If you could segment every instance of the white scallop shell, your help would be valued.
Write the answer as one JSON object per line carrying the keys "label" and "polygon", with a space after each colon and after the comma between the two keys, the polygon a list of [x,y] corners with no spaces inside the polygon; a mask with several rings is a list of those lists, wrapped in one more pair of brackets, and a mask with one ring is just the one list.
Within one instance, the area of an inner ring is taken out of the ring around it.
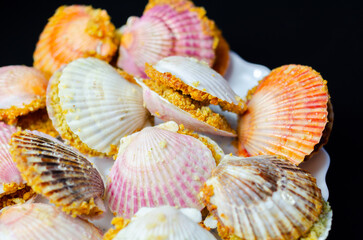
{"label": "white scallop shell", "polygon": [[292,164],[287,160],[278,156],[272,156],[264,155],[247,158],[226,155],[219,166],[213,171],[212,176],[207,182],[200,195],[203,200],[214,217],[218,219],[221,227],[227,235],[234,235],[243,239],[296,239],[309,231],[322,212],[323,202],[320,190],[317,186],[315,178],[305,171]]}
{"label": "white scallop shell", "polygon": [[141,208],[136,214],[129,224],[117,234],[113,240],[124,240],[128,239],[139,240],[152,239],[175,240],[214,240],[216,239],[211,233],[204,229],[198,224],[201,220],[201,213],[196,209],[191,208],[177,209],[175,207],[165,206],[155,208]]}
{"label": "white scallop shell", "polygon": [[59,87],[59,93],[60,105],[65,115],[66,122],[73,133],[77,135],[88,147],[102,153],[109,153],[111,149],[111,145],[118,145],[119,141],[122,137],[142,128],[147,122],[149,115],[147,111],[143,106],[141,88],[127,81],[113,68],[105,62],[95,58],[86,58],[73,61],[64,68],[61,73]]}
{"label": "white scallop shell", "polygon": [[225,78],[217,72],[208,66],[208,64],[200,61],[194,58],[178,56],[173,56],[164,58],[156,63],[153,67],[158,71],[162,73],[168,72],[178,78],[186,84],[200,91],[205,92],[224,101],[238,105],[240,97],[235,93],[229,85]]}
{"label": "white scallop shell", "polygon": [[199,202],[197,198],[199,191],[203,184],[210,175],[212,170],[216,165],[215,160],[210,150],[200,141],[193,137],[166,130],[156,127],[148,127],[132,135],[121,140],[121,144],[118,156],[112,168],[107,185],[107,195],[109,206],[112,211],[125,218],[130,218],[142,207],[152,207],[164,205],[168,205],[182,207],[192,207],[201,210],[203,207]]}
{"label": "white scallop shell", "polygon": [[26,204],[10,207],[4,210],[0,216],[0,239],[3,240],[69,240],[102,240],[102,232],[90,223],[79,218],[74,218],[64,213],[54,206],[40,203],[35,203],[33,204]]}

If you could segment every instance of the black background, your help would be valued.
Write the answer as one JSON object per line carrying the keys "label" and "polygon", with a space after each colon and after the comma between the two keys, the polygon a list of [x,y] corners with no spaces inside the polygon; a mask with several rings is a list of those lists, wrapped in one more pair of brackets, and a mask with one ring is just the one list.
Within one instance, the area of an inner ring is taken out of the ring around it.
{"label": "black background", "polygon": [[[363,239],[361,232],[363,227],[362,212],[362,175],[360,166],[363,159],[362,151],[363,139],[362,76],[363,64],[362,57],[363,33],[363,8],[352,2],[308,2],[292,1],[283,3],[270,1],[195,0],[196,5],[205,7],[208,17],[215,20],[233,50],[246,60],[264,65],[272,69],[279,66],[292,63],[309,65],[322,74],[323,78],[327,80],[334,108],[335,118],[333,130],[329,143],[325,148],[331,157],[331,163],[327,177],[327,182],[330,192],[329,200],[333,209],[333,225],[328,239]],[[123,25],[130,15],[141,16],[147,0],[121,1],[31,1],[24,3],[20,1],[6,1],[0,0],[0,66],[20,64],[32,65],[32,55],[40,33],[47,22],[48,18],[52,16],[57,7],[63,4],[90,4],[98,8],[102,8],[107,10],[117,28]]]}

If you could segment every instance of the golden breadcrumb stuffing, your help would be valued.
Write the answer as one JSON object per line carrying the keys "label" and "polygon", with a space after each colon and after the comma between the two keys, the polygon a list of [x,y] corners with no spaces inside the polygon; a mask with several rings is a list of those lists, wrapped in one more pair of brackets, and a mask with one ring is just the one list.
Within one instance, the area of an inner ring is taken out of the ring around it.
{"label": "golden breadcrumb stuffing", "polygon": [[115,226],[115,228],[113,228],[109,229],[105,234],[104,233],[103,240],[111,240],[115,238],[119,231],[126,227],[130,222],[130,220],[122,218],[123,217],[114,217],[112,220],[111,224]]}
{"label": "golden breadcrumb stuffing", "polygon": [[0,120],[5,122],[10,125],[16,123],[17,119],[19,116],[23,116],[31,112],[33,112],[39,109],[44,108],[45,108],[46,104],[46,98],[44,95],[43,97],[39,97],[28,104],[23,104],[23,108],[21,108],[14,106],[8,109],[0,109]]}
{"label": "golden breadcrumb stuffing", "polygon": [[0,209],[9,206],[16,204],[20,204],[24,203],[36,194],[35,193],[28,185],[24,184],[11,183],[9,184],[3,184],[3,191],[4,191],[0,196]]}
{"label": "golden breadcrumb stuffing", "polygon": [[24,116],[18,118],[17,123],[16,125],[20,127],[22,129],[32,130],[36,130],[47,134],[55,138],[59,136],[58,132],[57,132],[52,123],[52,122],[47,113],[46,108],[44,108],[34,112],[30,113]]}
{"label": "golden breadcrumb stuffing", "polygon": [[197,139],[207,146],[210,151],[211,151],[217,165],[218,165],[222,157],[216,150],[214,145],[209,142],[207,138],[203,137],[191,130],[185,129],[183,125],[182,124],[179,126],[179,130],[178,133],[191,136]]}
{"label": "golden breadcrumb stuffing", "polygon": [[205,92],[198,90],[193,87],[186,84],[180,79],[168,72],[162,73],[159,72],[154,68],[150,65],[146,63],[145,72],[148,77],[161,84],[169,87],[175,90],[181,91],[183,94],[188,95],[193,99],[201,102],[205,105],[210,104],[216,105],[220,105],[223,110],[234,112],[240,114],[244,112],[246,108],[246,104],[241,100],[243,99],[238,99],[239,104],[238,105],[224,101],[220,99]]}
{"label": "golden breadcrumb stuffing", "polygon": [[127,72],[117,68],[118,69],[116,69],[119,74],[125,79],[129,82],[135,84],[139,86],[134,78],[134,76],[128,73]]}
{"label": "golden breadcrumb stuffing", "polygon": [[147,79],[143,81],[149,88],[168,101],[179,108],[191,114],[192,117],[204,122],[218,129],[229,132],[236,133],[229,125],[226,119],[222,116],[218,114],[213,112],[208,106],[204,106],[203,103],[194,100],[188,96],[184,95],[178,91],[173,90],[172,88],[161,85],[151,79]]}
{"label": "golden breadcrumb stuffing", "polygon": [[94,198],[92,198],[87,202],[85,202],[85,201],[79,204],[78,202],[75,202],[70,205],[66,206],[63,206],[56,202],[49,201],[55,204],[57,206],[62,206],[62,210],[68,214],[71,214],[73,218],[74,217],[85,215],[86,216],[97,216],[103,213],[103,211],[98,208],[94,201]]}
{"label": "golden breadcrumb stuffing", "polygon": [[104,156],[106,155],[88,147],[88,145],[81,141],[81,140],[77,135],[73,133],[66,122],[65,115],[68,111],[63,110],[59,103],[60,101],[58,94],[59,88],[58,90],[59,78],[62,73],[58,73],[59,76],[53,78],[50,88],[49,97],[51,98],[50,103],[51,107],[54,111],[54,115],[56,120],[53,124],[60,132],[58,133],[61,135],[62,139],[66,140],[68,144],[74,147],[83,153],[93,156]]}

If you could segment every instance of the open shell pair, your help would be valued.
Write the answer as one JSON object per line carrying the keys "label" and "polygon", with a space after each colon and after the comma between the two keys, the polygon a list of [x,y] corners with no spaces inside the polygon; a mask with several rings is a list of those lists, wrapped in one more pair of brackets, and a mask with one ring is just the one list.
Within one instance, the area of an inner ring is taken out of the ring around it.
{"label": "open shell pair", "polygon": [[107,185],[107,196],[109,207],[113,213],[124,218],[129,219],[142,207],[153,207],[167,205],[181,207],[191,207],[200,210],[204,207],[199,202],[197,196],[200,189],[215,167],[217,158],[223,157],[223,151],[211,139],[201,136],[196,136],[203,139],[200,140],[193,135],[182,131],[175,122],[168,122],[155,127],[147,127],[140,131],[122,139],[118,155],[109,175]]}
{"label": "open shell pair", "polygon": [[149,114],[143,105],[141,88],[125,79],[119,72],[107,63],[99,59],[90,57],[78,59],[65,66],[54,74],[51,79],[48,87],[47,98],[47,109],[54,126],[65,141],[83,153],[95,156],[108,155],[112,155],[116,153],[121,138],[138,130],[142,129],[145,125],[149,124]]}
{"label": "open shell pair", "polygon": [[[283,157],[278,156],[264,155],[246,158],[226,155],[207,181],[200,194],[201,199],[208,209],[212,217],[207,218],[210,225],[217,227],[219,235],[224,239],[290,239],[297,239],[309,236],[324,235],[329,228],[332,214],[322,198],[320,189],[317,187],[315,178],[305,171],[296,166]],[[314,229],[314,224],[320,226]],[[218,223],[212,224],[214,220]],[[310,230],[315,231],[309,234]]]}
{"label": "open shell pair", "polygon": [[154,64],[163,58],[170,56],[188,56],[204,61],[212,67],[213,65],[222,75],[226,70],[228,65],[229,55],[229,49],[228,45],[217,28],[214,22],[206,17],[206,11],[200,7],[195,7],[192,1],[187,0],[157,1],[151,0],[147,5],[143,14],[140,18],[134,17],[129,18],[126,25],[121,28],[121,41],[117,65],[126,71],[137,76],[144,77],[146,76],[144,72],[145,67],[145,63]]}
{"label": "open shell pair", "polygon": [[53,16],[52,16],[41,34],[34,53],[34,66],[44,72],[48,78],[63,65],[68,63],[76,59],[84,57],[96,57],[109,62],[117,50],[118,39],[117,39],[114,25],[110,22],[110,18],[105,10],[99,9],[94,9],[90,6],[76,5],[59,7]]}
{"label": "open shell pair", "polygon": [[310,67],[298,65],[286,65],[275,69],[259,83],[259,85],[252,91],[252,95],[248,96],[247,111],[240,117],[238,125],[238,151],[241,156],[250,156],[270,154],[276,154],[284,156],[297,165],[299,164],[310,156],[326,143],[331,132],[333,120],[333,112],[326,83],[319,74]]}
{"label": "open shell pair", "polygon": [[22,177],[35,192],[45,197],[52,203],[62,208],[62,210],[74,216],[80,216],[95,217],[103,213],[105,209],[103,202],[105,187],[103,179],[98,170],[83,156],[75,150],[54,138],[39,132],[22,131],[14,133],[11,140],[11,146],[10,151],[13,160],[17,165]]}
{"label": "open shell pair", "polygon": [[149,111],[155,116],[166,121],[174,121],[185,126],[186,128],[217,135],[228,136],[236,136],[235,132],[223,116],[212,111],[207,105],[220,105],[222,109],[234,112],[240,114],[244,112],[246,105],[242,100],[230,87],[225,79],[219,74],[204,63],[192,58],[177,56],[171,56],[161,60],[154,65],[147,65],[146,69],[146,73],[150,79],[137,80],[139,84],[143,87],[144,102]]}
{"label": "open shell pair", "polygon": [[0,239],[5,240],[50,240],[48,239],[57,240],[67,239],[70,240],[75,239],[90,240],[102,240],[102,232],[92,224],[79,218],[74,218],[64,213],[54,206],[40,203],[33,203],[31,204],[26,204],[10,207],[2,211],[0,218]]}

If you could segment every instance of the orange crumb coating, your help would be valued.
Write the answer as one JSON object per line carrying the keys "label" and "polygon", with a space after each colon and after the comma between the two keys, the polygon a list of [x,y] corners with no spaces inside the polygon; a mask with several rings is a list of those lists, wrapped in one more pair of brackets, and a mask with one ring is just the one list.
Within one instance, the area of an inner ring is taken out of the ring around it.
{"label": "orange crumb coating", "polygon": [[109,229],[105,234],[104,233],[103,240],[111,240],[115,238],[119,231],[126,227],[130,222],[130,220],[122,218],[123,217],[114,217],[112,220],[111,224],[115,226],[115,228],[113,228]]}
{"label": "orange crumb coating", "polygon": [[37,111],[18,118],[16,125],[22,129],[33,130],[39,131],[47,134],[55,138],[59,136],[59,134],[54,127],[47,113],[46,108],[44,108]]}
{"label": "orange crumb coating", "polygon": [[35,195],[35,192],[28,185],[21,183],[23,184],[11,183],[7,184],[3,183],[3,191],[4,191],[0,196],[0,209],[4,208],[5,207],[17,204],[22,204],[26,202],[28,200]]}
{"label": "orange crumb coating", "polygon": [[130,74],[125,71],[122,70],[118,68],[116,69],[119,74],[125,79],[129,82],[135,84],[139,86],[135,79],[134,80],[134,76]]}
{"label": "orange crumb coating", "polygon": [[83,216],[97,216],[102,214],[103,212],[102,210],[98,208],[94,201],[94,198],[92,198],[87,202],[85,202],[85,201],[79,204],[78,202],[75,202],[68,206],[62,206],[61,205],[56,203],[57,202],[52,202],[57,206],[61,206],[63,211],[67,213],[67,214],[71,214],[72,217]]}
{"label": "orange crumb coating", "polygon": [[214,145],[209,142],[207,138],[203,137],[191,130],[186,129],[185,130],[184,125],[181,124],[179,127],[178,133],[191,136],[197,139],[207,146],[210,151],[211,151],[217,165],[218,165],[222,157],[216,150]]}
{"label": "orange crumb coating", "polygon": [[189,95],[193,99],[201,102],[205,105],[210,104],[216,105],[220,105],[223,110],[228,111],[234,112],[238,114],[242,114],[246,109],[246,104],[241,100],[243,99],[238,99],[239,104],[238,105],[224,101],[218,98],[207,93],[194,88],[186,84],[180,79],[176,77],[169,72],[161,73],[151,66],[150,64],[146,63],[145,72],[147,76],[155,81],[160,84],[165,85],[173,89],[180,91],[185,95]]}
{"label": "orange crumb coating", "polygon": [[176,91],[169,87],[161,85],[150,79],[147,79],[143,81],[148,87],[159,95],[163,98],[167,100],[172,104],[185,111],[189,113],[192,117],[204,122],[218,129],[229,132],[235,133],[235,131],[231,128],[226,119],[222,116],[218,114],[213,112],[208,106],[205,106],[200,102],[194,100],[188,96],[184,95],[178,91]]}
{"label": "orange crumb coating", "polygon": [[[59,77],[62,75],[59,71],[53,78],[48,96],[50,99],[50,103],[51,107],[54,111],[54,116],[56,120],[53,123],[54,127],[58,130],[62,138],[70,145],[74,147],[83,153],[92,156],[106,156],[104,154],[88,147],[88,145],[81,141],[81,140],[76,134],[72,132],[67,123],[65,118],[66,110],[63,110],[59,103],[60,101],[58,94],[59,90],[58,87],[59,81]],[[111,150],[112,153],[115,150]]]}
{"label": "orange crumb coating", "polygon": [[38,109],[45,108],[46,104],[46,96],[41,96],[43,97],[39,97],[28,104],[24,104],[22,109],[14,106],[8,109],[0,109],[0,120],[5,122],[10,125],[16,123],[18,117],[26,115],[31,112],[37,111]]}
{"label": "orange crumb coating", "polygon": [[84,57],[95,57],[103,60],[109,62],[117,50],[119,39],[116,34],[115,27],[111,22],[106,10],[98,9],[94,9],[90,6],[74,5],[69,6],[62,6],[58,8],[53,16],[49,20],[40,36],[33,56],[34,60],[34,67],[44,72],[47,77],[49,77],[64,64],[66,64],[76,59]]}

